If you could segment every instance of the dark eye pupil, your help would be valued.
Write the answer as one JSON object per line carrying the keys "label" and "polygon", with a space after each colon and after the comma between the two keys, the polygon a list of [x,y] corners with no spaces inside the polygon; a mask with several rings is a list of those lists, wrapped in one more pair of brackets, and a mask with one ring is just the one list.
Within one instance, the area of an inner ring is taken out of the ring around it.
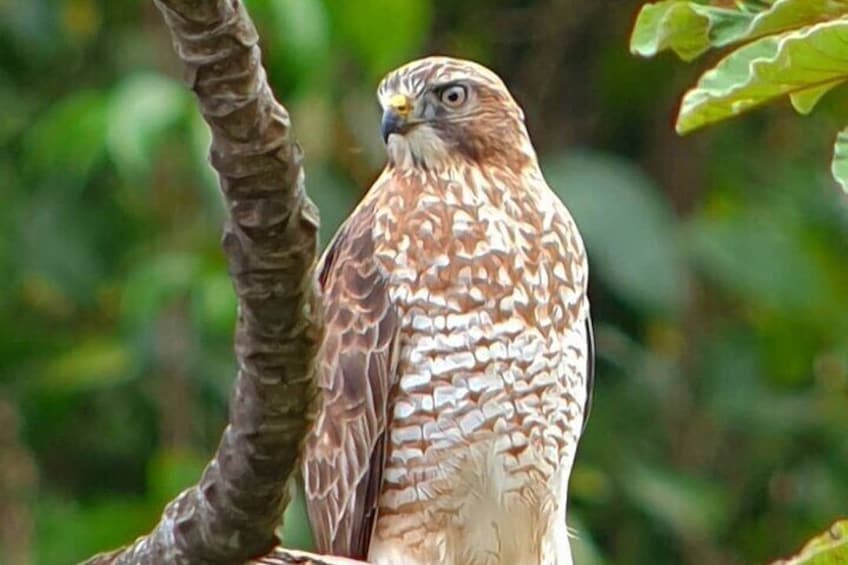
{"label": "dark eye pupil", "polygon": [[450,92],[448,96],[449,100],[453,102],[457,101],[459,99],[459,95],[457,92],[453,91],[454,92]]}

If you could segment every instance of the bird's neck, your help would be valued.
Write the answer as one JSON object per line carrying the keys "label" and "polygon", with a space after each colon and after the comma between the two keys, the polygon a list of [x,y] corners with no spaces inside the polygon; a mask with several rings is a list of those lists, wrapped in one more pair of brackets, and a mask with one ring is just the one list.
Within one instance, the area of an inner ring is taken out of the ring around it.
{"label": "bird's neck", "polygon": [[423,167],[417,166],[403,167],[389,162],[375,185],[375,196],[384,191],[390,190],[391,194],[383,194],[381,198],[387,198],[393,208],[409,210],[434,204],[463,207],[476,207],[484,204],[503,210],[508,216],[510,210],[518,210],[517,204],[528,205],[534,198],[528,187],[546,186],[534,157],[517,170],[510,167],[486,165],[454,159],[451,166],[437,167]]}

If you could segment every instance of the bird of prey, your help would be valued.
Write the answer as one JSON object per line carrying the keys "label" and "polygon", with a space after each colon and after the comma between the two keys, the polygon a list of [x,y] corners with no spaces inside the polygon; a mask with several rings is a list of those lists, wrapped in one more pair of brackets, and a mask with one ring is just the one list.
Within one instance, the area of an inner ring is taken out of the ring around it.
{"label": "bird of prey", "polygon": [[572,564],[565,512],[569,478],[590,401],[593,369],[593,342],[587,293],[588,266],[583,244],[571,214],[546,184],[524,123],[524,115],[498,75],[475,62],[434,56],[407,64],[384,77],[378,90],[388,160],[385,169],[327,248],[318,271],[327,328],[317,371],[324,406],[307,441],[303,467],[308,513],[320,552],[366,560],[377,565]]}

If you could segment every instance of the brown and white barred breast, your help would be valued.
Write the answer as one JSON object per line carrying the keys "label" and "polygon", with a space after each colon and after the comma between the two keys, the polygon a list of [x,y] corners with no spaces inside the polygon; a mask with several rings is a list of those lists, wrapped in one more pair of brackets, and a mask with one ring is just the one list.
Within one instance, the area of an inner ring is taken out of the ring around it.
{"label": "brown and white barred breast", "polygon": [[571,564],[565,517],[568,481],[584,417],[587,394],[589,344],[587,286],[588,271],[583,244],[570,214],[547,186],[535,164],[518,173],[499,168],[459,167],[434,173],[415,169],[388,169],[369,195],[376,211],[373,236],[375,254],[389,278],[389,292],[400,313],[401,344],[397,384],[392,392],[387,453],[377,522],[369,557],[375,564],[426,563],[485,564]]}

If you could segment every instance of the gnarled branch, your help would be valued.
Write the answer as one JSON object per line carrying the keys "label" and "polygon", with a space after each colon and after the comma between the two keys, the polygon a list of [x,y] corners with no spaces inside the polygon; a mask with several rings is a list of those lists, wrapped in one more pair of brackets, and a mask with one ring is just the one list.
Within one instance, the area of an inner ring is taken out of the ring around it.
{"label": "gnarled branch", "polygon": [[[305,194],[301,152],[292,137],[288,113],[274,98],[261,65],[257,31],[239,0],[154,0],[170,29],[176,51],[183,62],[188,83],[197,96],[204,117],[212,131],[211,162],[218,173],[229,216],[222,240],[239,303],[235,345],[239,369],[230,404],[230,420],[216,453],[197,485],[187,489],[168,505],[154,530],[128,547],[92,558],[91,563],[237,563],[268,553],[276,544],[274,530],[288,502],[287,482],[298,464],[300,449],[317,411],[317,393],[311,370],[322,336],[321,314],[312,281],[317,248],[318,211]],[[278,551],[269,563],[308,563],[299,554]]]}

